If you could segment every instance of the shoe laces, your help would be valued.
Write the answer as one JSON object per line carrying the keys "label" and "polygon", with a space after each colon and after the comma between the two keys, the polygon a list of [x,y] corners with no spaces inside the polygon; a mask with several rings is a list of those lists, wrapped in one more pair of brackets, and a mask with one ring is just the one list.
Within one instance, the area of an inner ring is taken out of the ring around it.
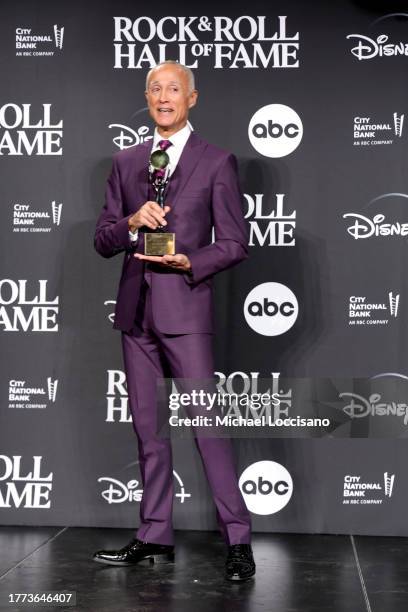
{"label": "shoe laces", "polygon": [[130,549],[135,550],[133,549],[137,549],[141,547],[142,542],[136,538],[134,538],[126,545],[121,549],[121,552],[125,552],[129,550]]}

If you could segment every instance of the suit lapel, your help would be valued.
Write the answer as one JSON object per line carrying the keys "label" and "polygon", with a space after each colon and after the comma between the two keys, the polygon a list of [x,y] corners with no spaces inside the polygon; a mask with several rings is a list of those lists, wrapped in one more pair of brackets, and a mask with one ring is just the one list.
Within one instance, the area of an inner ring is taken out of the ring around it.
{"label": "suit lapel", "polygon": [[201,140],[193,131],[189,137],[185,145],[175,170],[172,175],[167,190],[166,199],[172,207],[172,210],[177,202],[178,198],[182,193],[201,157],[206,147],[206,143]]}
{"label": "suit lapel", "polygon": [[[172,175],[169,182],[165,198],[173,208],[176,204],[188,181],[199,161],[207,145],[196,133],[192,131],[185,145],[175,170]],[[151,199],[154,192],[153,188],[149,185],[148,168],[152,144],[149,140],[140,146],[139,170],[137,173],[137,188],[144,201]]]}

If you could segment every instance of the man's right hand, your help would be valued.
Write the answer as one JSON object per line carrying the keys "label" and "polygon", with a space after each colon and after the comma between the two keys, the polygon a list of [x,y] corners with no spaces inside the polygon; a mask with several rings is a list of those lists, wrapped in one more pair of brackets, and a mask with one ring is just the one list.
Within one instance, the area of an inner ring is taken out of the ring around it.
{"label": "man's right hand", "polygon": [[168,225],[164,217],[171,210],[170,206],[164,206],[163,210],[157,202],[148,201],[142,205],[138,211],[129,218],[128,223],[129,229],[133,232],[143,226],[146,226],[154,230],[158,227]]}

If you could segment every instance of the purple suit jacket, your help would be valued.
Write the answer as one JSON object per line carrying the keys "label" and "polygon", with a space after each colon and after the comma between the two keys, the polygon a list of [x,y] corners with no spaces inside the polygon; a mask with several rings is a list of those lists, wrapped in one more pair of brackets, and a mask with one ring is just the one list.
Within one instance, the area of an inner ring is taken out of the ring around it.
{"label": "purple suit jacket", "polygon": [[[152,145],[151,141],[118,152],[113,159],[112,170],[107,182],[105,204],[97,223],[94,242],[96,250],[104,257],[110,257],[125,250],[125,254],[119,287],[113,328],[130,332],[135,322],[141,285],[145,274],[145,270],[149,270],[154,324],[160,332],[168,334],[213,333],[214,329],[211,280],[214,274],[228,268],[246,258],[248,253],[248,236],[242,210],[242,196],[239,186],[236,157],[202,139],[193,131],[184,148],[176,168],[169,182],[166,201],[172,209],[166,216],[168,231],[176,233],[176,252],[188,255],[192,265],[192,277],[180,271],[169,271],[158,265],[144,263],[133,256],[134,251],[128,233],[128,220],[149,198],[148,163]],[[136,251],[144,253],[144,234],[140,229]],[[213,225],[215,230],[215,241],[211,243]]]}

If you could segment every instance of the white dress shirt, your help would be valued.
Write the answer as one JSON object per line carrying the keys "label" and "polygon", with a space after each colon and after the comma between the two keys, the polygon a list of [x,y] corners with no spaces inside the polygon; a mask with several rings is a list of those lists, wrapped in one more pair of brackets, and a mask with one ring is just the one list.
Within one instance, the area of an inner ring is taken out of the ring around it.
{"label": "white dress shirt", "polygon": [[[185,126],[174,134],[168,139],[172,144],[168,147],[166,151],[169,156],[169,176],[172,175],[178,163],[185,145],[191,133],[192,129],[188,121]],[[154,134],[151,152],[152,152],[160,148],[158,144],[160,140],[166,140],[159,133],[156,126]],[[133,232],[129,231],[129,235],[132,243],[136,243],[138,236],[138,229]]]}

